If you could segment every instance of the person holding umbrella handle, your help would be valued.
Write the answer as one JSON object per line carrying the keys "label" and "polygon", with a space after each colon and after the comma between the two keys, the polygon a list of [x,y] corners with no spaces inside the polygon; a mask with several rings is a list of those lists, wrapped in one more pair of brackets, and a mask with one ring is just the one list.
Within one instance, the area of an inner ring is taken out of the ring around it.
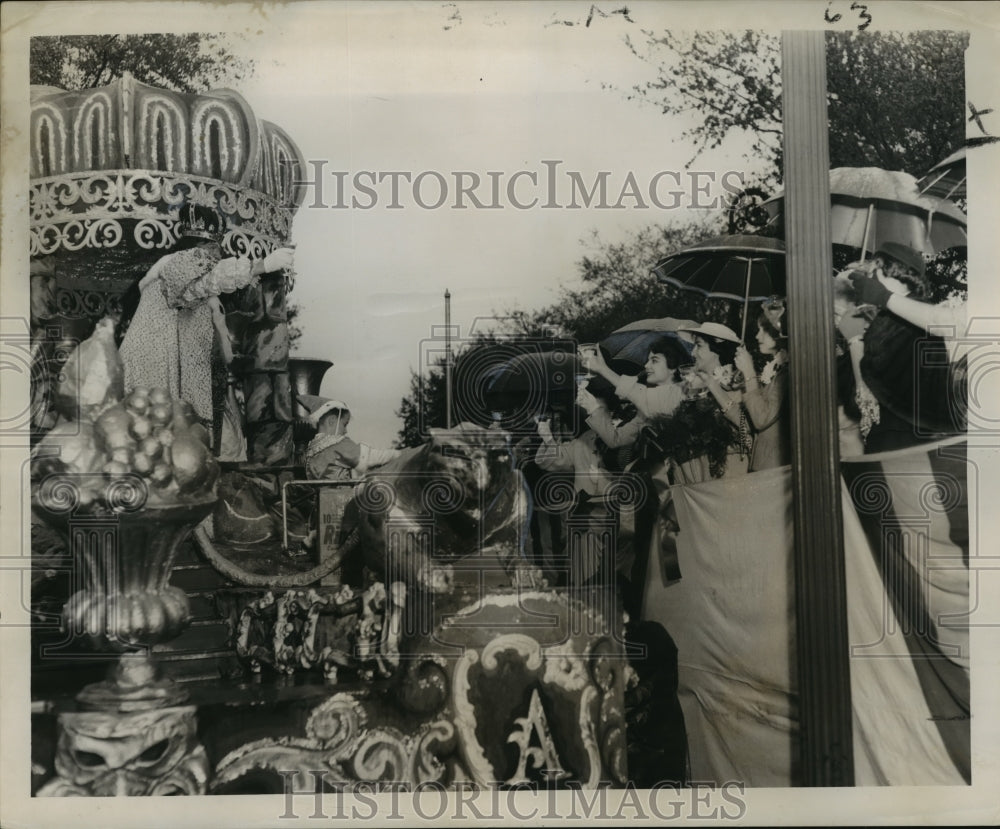
{"label": "person holding umbrella handle", "polygon": [[744,345],[738,346],[734,363],[745,378],[742,404],[756,433],[752,450],[749,471],[753,472],[790,464],[790,440],[787,416],[787,335],[784,300],[775,298],[762,304],[762,315],[758,319],[756,336],[759,353],[768,360],[758,375],[751,355]]}

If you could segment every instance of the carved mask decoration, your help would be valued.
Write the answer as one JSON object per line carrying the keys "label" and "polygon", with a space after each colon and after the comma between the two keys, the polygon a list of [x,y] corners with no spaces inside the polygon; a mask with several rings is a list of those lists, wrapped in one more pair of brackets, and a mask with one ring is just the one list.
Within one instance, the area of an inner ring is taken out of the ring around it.
{"label": "carved mask decoration", "polygon": [[204,793],[208,774],[208,764],[204,749],[197,741],[194,706],[124,714],[93,712],[65,714],[60,717],[61,732],[55,762],[58,777],[38,792],[42,796],[110,796],[195,795]]}

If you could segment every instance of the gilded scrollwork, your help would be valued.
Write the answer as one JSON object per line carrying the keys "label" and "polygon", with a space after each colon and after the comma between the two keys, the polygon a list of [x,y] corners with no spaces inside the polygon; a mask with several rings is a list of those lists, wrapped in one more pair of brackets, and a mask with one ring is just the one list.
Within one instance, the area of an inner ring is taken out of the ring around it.
{"label": "gilded scrollwork", "polygon": [[211,788],[218,789],[246,774],[258,769],[284,774],[294,773],[296,789],[311,785],[314,773],[322,770],[328,785],[353,782],[389,782],[414,785],[430,781],[439,781],[447,775],[447,765],[442,759],[454,750],[455,730],[451,722],[443,719],[423,724],[412,735],[391,727],[370,727],[371,717],[365,703],[349,693],[339,693],[326,700],[313,711],[306,725],[306,736],[258,740],[240,747],[224,757],[216,768]]}
{"label": "gilded scrollwork", "polygon": [[594,684],[600,689],[599,728],[598,740],[601,748],[603,762],[617,782],[623,783],[627,775],[627,750],[623,696],[614,692],[616,688],[623,683],[628,664],[624,662],[611,639],[603,636],[588,646],[588,662]]}
{"label": "gilded scrollwork", "polygon": [[411,755],[412,759],[411,776],[418,783],[443,780],[449,771],[440,758],[451,755],[457,742],[455,725],[450,721],[443,719],[424,725],[414,740],[414,750]]}
{"label": "gilded scrollwork", "polygon": [[[462,756],[474,782],[487,786],[502,782],[513,784],[525,782],[531,773],[552,780],[571,778],[590,788],[609,778],[620,784],[626,780],[624,717],[621,703],[624,656],[614,640],[605,636],[596,642],[562,642],[544,645],[527,633],[496,635],[480,648],[468,648],[457,661],[452,680],[452,707]],[[517,767],[505,768],[496,751],[491,755],[481,741],[480,726],[486,713],[483,700],[505,669],[508,675],[522,678],[500,693],[500,698],[523,697],[530,703],[516,714],[507,740],[518,748]],[[574,706],[575,734],[550,729],[548,706],[564,706],[569,699]],[[567,612],[588,612],[575,602],[550,594],[548,601],[566,605]],[[505,608],[507,597],[490,597],[485,603]],[[452,619],[465,615],[460,611]]]}
{"label": "gilded scrollwork", "polygon": [[362,703],[352,695],[345,693],[338,693],[325,701],[312,711],[306,724],[305,730],[308,738],[324,745],[328,750],[339,756],[340,751],[358,739],[368,722],[368,715]]}
{"label": "gilded scrollwork", "polygon": [[137,223],[130,231],[130,239],[142,249],[161,249],[171,247],[176,240],[176,210],[187,203],[207,205],[217,209],[226,218],[228,232],[222,246],[230,255],[260,257],[289,240],[294,209],[261,192],[216,180],[192,175],[144,170],[109,170],[32,179],[29,193],[29,208],[31,235],[31,255],[46,255],[60,249],[107,248],[118,246],[127,237],[122,221],[133,220]]}
{"label": "gilded scrollwork", "polygon": [[75,319],[79,318],[98,319],[109,314],[116,314],[121,312],[121,297],[119,293],[88,290],[75,290],[67,288],[60,288],[56,291],[54,302],[55,306],[53,310],[63,317]]}

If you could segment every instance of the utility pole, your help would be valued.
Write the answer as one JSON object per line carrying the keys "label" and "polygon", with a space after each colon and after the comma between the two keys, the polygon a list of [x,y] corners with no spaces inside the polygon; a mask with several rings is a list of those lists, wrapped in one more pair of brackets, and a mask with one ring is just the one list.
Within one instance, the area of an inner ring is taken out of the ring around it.
{"label": "utility pole", "polygon": [[447,288],[444,294],[445,306],[445,371],[446,393],[446,426],[449,430],[452,426],[452,365],[450,311],[450,306],[451,296],[450,292]]}

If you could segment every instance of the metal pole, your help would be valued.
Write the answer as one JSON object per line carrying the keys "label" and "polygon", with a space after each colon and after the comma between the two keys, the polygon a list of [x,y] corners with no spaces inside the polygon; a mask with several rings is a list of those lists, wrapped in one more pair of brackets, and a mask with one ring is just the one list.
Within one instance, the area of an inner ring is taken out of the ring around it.
{"label": "metal pole", "polygon": [[750,256],[747,261],[747,269],[745,281],[745,292],[743,304],[742,318],[740,340],[745,343],[746,339],[746,325],[748,313],[748,308],[750,288],[750,283],[754,259]]}
{"label": "metal pole", "polygon": [[795,31],[782,33],[782,62],[787,286],[789,331],[793,506],[795,538],[795,609],[799,698],[801,786],[852,786],[854,781],[851,694],[841,502],[833,316],[828,123],[826,105],[825,36],[822,31]]}
{"label": "metal pole", "polygon": [[869,204],[868,211],[866,217],[866,221],[863,239],[861,259],[862,263],[866,260],[869,240],[872,228],[874,213],[874,204]]}
{"label": "metal pole", "polygon": [[452,366],[450,312],[450,292],[447,288],[444,295],[445,305],[445,371],[446,393],[446,427],[450,429],[452,426]]}

